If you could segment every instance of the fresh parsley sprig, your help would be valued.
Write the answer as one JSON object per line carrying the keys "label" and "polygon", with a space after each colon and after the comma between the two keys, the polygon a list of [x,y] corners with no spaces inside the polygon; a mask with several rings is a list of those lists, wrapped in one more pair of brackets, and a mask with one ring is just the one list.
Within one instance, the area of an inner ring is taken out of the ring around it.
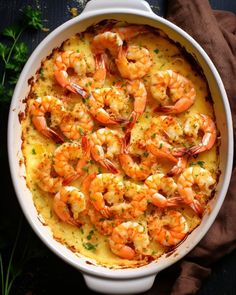
{"label": "fresh parsley sprig", "polygon": [[23,41],[19,42],[22,33],[28,29],[40,30],[43,29],[42,19],[42,15],[40,10],[34,9],[30,6],[26,6],[23,11],[23,18],[22,25],[20,26],[14,24],[5,28],[2,33],[3,36],[8,38],[10,42],[9,46],[1,42],[0,43],[0,59],[3,64],[3,72],[0,78],[0,102],[9,102],[12,96],[13,92],[13,87],[16,83],[18,79],[21,70],[27,59],[28,55],[28,49],[27,45]]}

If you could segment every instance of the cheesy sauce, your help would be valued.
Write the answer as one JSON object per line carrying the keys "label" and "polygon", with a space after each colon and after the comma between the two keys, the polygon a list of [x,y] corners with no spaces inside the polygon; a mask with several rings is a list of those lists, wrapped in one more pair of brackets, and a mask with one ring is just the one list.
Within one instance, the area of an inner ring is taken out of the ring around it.
{"label": "cheesy sauce", "polygon": [[[50,228],[55,239],[64,244],[74,252],[93,260],[100,265],[116,268],[136,267],[144,265],[157,258],[170,249],[162,245],[152,238],[147,250],[148,255],[138,259],[126,259],[119,257],[112,252],[109,245],[109,236],[102,234],[91,221],[89,216],[85,216],[81,226],[72,225],[60,220],[53,210],[53,202],[54,194],[41,190],[37,182],[37,177],[35,172],[44,154],[53,155],[58,146],[54,141],[41,134],[32,123],[30,108],[30,101],[48,95],[54,96],[66,102],[67,109],[72,110],[76,103],[87,104],[80,96],[69,91],[59,85],[54,76],[55,59],[60,52],[69,50],[83,54],[87,65],[87,75],[91,77],[95,69],[95,63],[91,47],[91,43],[95,34],[91,29],[83,33],[78,34],[65,41],[60,48],[54,49],[51,55],[44,60],[37,74],[36,80],[33,84],[27,102],[26,115],[22,122],[23,153],[25,159],[27,184],[32,193],[33,200],[42,222]],[[187,118],[198,113],[210,116],[214,121],[214,112],[206,79],[189,60],[183,50],[162,34],[150,31],[146,34],[140,34],[129,40],[128,43],[148,49],[152,63],[150,70],[142,79],[147,91],[147,102],[145,110],[138,119],[132,130],[131,135],[130,152],[134,150],[135,142],[145,137],[145,133],[151,123],[158,119],[160,113],[153,111],[158,104],[150,92],[150,77],[158,71],[173,70],[188,79],[193,83],[196,93],[196,98],[193,104],[188,110],[173,116],[184,124]],[[189,158],[187,166],[192,167],[200,166],[210,171],[213,178],[217,180],[218,170],[218,151],[216,142],[210,150]],[[185,218],[189,228],[189,233],[200,224],[201,219],[191,207],[186,204],[181,204],[173,209],[182,213]],[[84,172],[83,176],[69,184],[80,189],[85,176],[94,173],[108,173],[108,171],[91,158],[83,168]],[[113,74],[107,74],[104,87],[111,87],[118,81],[123,81],[116,69]],[[156,173],[167,173],[172,166],[168,161],[158,161],[156,168]],[[133,102],[130,98],[121,116],[128,117],[133,109]],[[153,208],[134,219],[140,224],[145,224],[148,215]],[[124,135],[125,125],[106,126]],[[107,125],[95,123],[93,132]],[[119,166],[119,173],[127,179],[131,180]],[[176,182],[179,176],[174,176]],[[72,71],[71,75],[76,75]],[[214,188],[211,193],[214,194]]]}

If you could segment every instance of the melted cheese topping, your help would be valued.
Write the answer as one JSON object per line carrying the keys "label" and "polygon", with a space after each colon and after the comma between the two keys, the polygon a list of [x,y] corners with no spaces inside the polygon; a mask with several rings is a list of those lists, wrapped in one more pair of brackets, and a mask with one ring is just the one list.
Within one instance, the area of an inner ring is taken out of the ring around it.
{"label": "melted cheese topping", "polygon": [[[27,175],[27,184],[32,193],[34,202],[39,214],[43,220],[50,228],[55,238],[66,245],[75,252],[86,257],[93,259],[99,264],[110,267],[118,268],[127,267],[137,267],[148,263],[148,259],[138,260],[130,260],[122,259],[111,252],[108,241],[108,237],[100,234],[87,216],[85,224],[80,227],[77,227],[63,222],[57,217],[52,208],[53,195],[43,191],[37,186],[34,171],[41,159],[43,154],[53,154],[57,146],[53,141],[48,139],[39,133],[33,126],[29,112],[26,109],[26,118],[22,121],[23,139],[24,137],[23,150],[25,160]],[[131,44],[136,44],[143,46],[149,50],[153,64],[149,73],[145,76],[143,80],[148,91],[148,103],[145,111],[139,119],[132,131],[131,143],[134,143],[138,138],[143,138],[145,130],[150,126],[150,122],[159,116],[157,113],[152,112],[153,106],[157,103],[152,97],[149,90],[150,76],[157,71],[170,69],[178,72],[190,80],[194,85],[196,92],[196,100],[192,107],[187,111],[175,116],[183,122],[189,116],[197,113],[201,113],[209,115],[214,118],[214,113],[213,106],[207,98],[210,96],[206,80],[195,70],[176,45],[165,37],[150,33],[141,35],[131,40]],[[34,99],[40,96],[51,95],[61,98],[66,95],[71,99],[67,106],[72,109],[75,104],[80,100],[77,95],[70,93],[59,85],[55,80],[53,70],[55,57],[58,53],[59,49],[55,49],[52,54],[43,62],[38,74],[36,81],[32,86],[32,90],[28,99]],[[63,43],[61,50],[71,50],[79,52],[83,52],[88,68],[89,73],[94,73],[95,65],[90,45],[94,35],[90,33],[86,33],[74,36]],[[211,171],[212,175],[217,179],[218,164],[217,149],[216,144],[211,150],[200,154],[196,158],[189,158],[188,165],[198,165],[198,163],[204,163],[204,167]],[[181,206],[177,209],[185,216],[191,232],[200,223],[200,219],[189,206]],[[151,241],[149,248],[149,252],[152,256],[154,260],[164,253],[167,249],[155,241]],[[99,172],[107,172],[92,160],[86,167],[88,173]],[[120,77],[107,75],[105,86],[110,86]],[[160,172],[167,172],[169,168],[168,164],[163,164],[158,168]],[[125,114],[129,114],[132,110],[132,103],[128,102]],[[82,179],[74,181],[72,185],[80,188]],[[139,223],[145,222],[146,218],[144,214],[138,218]]]}

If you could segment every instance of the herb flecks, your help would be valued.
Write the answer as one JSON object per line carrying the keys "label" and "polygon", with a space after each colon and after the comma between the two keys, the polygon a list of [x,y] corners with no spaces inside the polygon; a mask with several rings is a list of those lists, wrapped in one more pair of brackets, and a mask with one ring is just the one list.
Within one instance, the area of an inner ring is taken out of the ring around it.
{"label": "herb flecks", "polygon": [[92,244],[89,242],[85,243],[83,243],[83,247],[87,250],[91,251],[92,249],[92,251],[96,250],[97,246],[97,245]]}

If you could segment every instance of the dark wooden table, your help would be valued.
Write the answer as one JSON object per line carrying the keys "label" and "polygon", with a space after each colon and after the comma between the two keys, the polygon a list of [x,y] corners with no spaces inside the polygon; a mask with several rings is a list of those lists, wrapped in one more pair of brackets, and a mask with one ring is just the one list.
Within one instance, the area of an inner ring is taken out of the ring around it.
{"label": "dark wooden table", "polygon": [[[45,294],[69,294],[76,293],[81,294],[85,293],[91,295],[95,293],[87,289],[81,274],[75,269],[66,264],[46,248],[38,238],[34,234],[23,217],[21,236],[17,245],[16,258],[16,262],[20,263],[23,249],[28,245],[27,259],[21,266],[22,273],[15,282],[11,294],[17,295],[30,294],[44,295]],[[6,149],[6,134],[8,111],[8,106],[1,106],[0,114],[1,118],[0,128],[1,148],[0,152],[1,166],[1,189],[0,206],[1,210],[0,215],[0,250],[6,263],[9,256],[9,250],[12,246],[16,229],[22,214],[17,201],[12,185],[8,165]],[[28,4],[41,9],[43,15],[44,25],[52,30],[64,22],[71,18],[69,10],[72,7],[77,7],[80,12],[86,1],[84,0],[53,0],[49,1],[31,0],[0,0],[0,30],[18,20],[20,16],[22,8]],[[204,283],[197,295],[206,295],[210,294],[219,295],[231,295],[236,294],[236,252],[233,252],[217,263],[213,267],[212,274]],[[22,39],[28,44],[30,53],[48,33],[42,32],[26,34]],[[236,0],[211,0],[210,3],[214,9],[228,10],[236,13]],[[166,8],[167,1],[163,0],[147,0],[155,13],[164,16]],[[158,284],[157,279],[154,286],[146,295],[156,294],[155,289]]]}

